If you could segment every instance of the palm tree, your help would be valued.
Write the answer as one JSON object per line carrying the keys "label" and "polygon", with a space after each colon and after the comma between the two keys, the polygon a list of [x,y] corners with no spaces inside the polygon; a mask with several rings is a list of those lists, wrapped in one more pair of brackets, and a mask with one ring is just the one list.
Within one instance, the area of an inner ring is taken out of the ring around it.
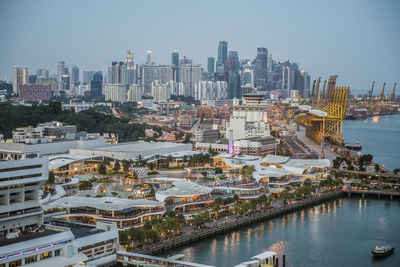
{"label": "palm tree", "polygon": [[248,178],[252,178],[252,175],[255,170],[255,167],[252,165],[245,165],[244,167],[243,165],[242,172],[242,176],[243,174],[246,178],[246,181]]}
{"label": "palm tree", "polygon": [[170,167],[170,162],[171,164],[174,160],[172,156],[170,155],[169,155],[166,160],[168,164],[168,167]]}
{"label": "palm tree", "polygon": [[216,219],[218,219],[219,213],[221,209],[220,206],[216,205],[217,206],[214,206],[212,210],[215,214]]}

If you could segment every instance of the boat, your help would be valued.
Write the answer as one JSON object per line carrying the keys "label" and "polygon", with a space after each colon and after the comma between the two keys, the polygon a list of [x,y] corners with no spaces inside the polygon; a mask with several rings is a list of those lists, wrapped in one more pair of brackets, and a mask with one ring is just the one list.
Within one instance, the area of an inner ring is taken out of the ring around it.
{"label": "boat", "polygon": [[379,257],[384,257],[389,255],[393,253],[395,249],[394,247],[388,246],[376,246],[375,249],[374,249],[371,251],[374,256]]}
{"label": "boat", "polygon": [[352,150],[354,150],[358,151],[362,149],[362,147],[357,139],[355,143],[353,147],[352,145]]}

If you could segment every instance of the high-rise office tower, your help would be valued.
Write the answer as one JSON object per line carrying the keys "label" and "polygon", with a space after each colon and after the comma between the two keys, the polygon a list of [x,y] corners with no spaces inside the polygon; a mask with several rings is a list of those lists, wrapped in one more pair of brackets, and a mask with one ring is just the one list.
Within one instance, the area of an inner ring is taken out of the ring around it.
{"label": "high-rise office tower", "polygon": [[107,83],[110,84],[127,84],[126,79],[126,67],[123,61],[119,62],[112,62],[112,63],[108,70],[107,79]]}
{"label": "high-rise office tower", "polygon": [[268,53],[267,48],[257,48],[257,55],[254,61],[255,67],[255,84],[258,90],[264,91],[267,90],[267,77],[268,57]]}
{"label": "high-rise office tower", "polygon": [[146,65],[152,65],[152,51],[148,50],[147,52],[146,50]]}
{"label": "high-rise office tower", "polygon": [[63,75],[62,75],[60,84],[59,89],[59,90],[68,91],[71,89],[71,76],[69,74],[65,74]]}
{"label": "high-rise office tower", "polygon": [[102,72],[100,71],[98,72],[97,72],[93,75],[93,79],[94,80],[90,81],[90,94],[91,98],[95,98],[102,95],[102,89],[103,81]]}
{"label": "high-rise office tower", "polygon": [[129,85],[135,83],[135,75],[136,67],[134,63],[134,58],[133,51],[131,50],[129,50],[126,55],[126,63],[125,61],[126,69],[126,83]]}
{"label": "high-rise office tower", "polygon": [[172,60],[171,62],[173,66],[178,66],[179,64],[179,52],[175,50],[172,53]]}
{"label": "high-rise office tower", "polygon": [[43,78],[48,79],[49,77],[49,71],[45,68],[40,68],[42,69],[38,69],[36,72],[37,77],[39,78]]}
{"label": "high-rise office tower", "polygon": [[18,94],[20,89],[21,85],[26,84],[28,81],[28,72],[27,67],[21,67],[23,68],[18,67],[14,67],[13,70],[13,92],[17,94]]}
{"label": "high-rise office tower", "polygon": [[179,82],[180,80],[180,76],[179,59],[179,55],[178,51],[174,50],[172,53],[171,64],[172,62],[173,74],[173,79],[175,82]]}
{"label": "high-rise office tower", "polygon": [[30,84],[35,84],[36,82],[37,76],[30,73],[29,72],[28,79],[27,83]]}
{"label": "high-rise office tower", "polygon": [[83,84],[85,85],[89,83],[89,82],[93,80],[93,77],[95,73],[94,71],[84,70],[83,71]]}
{"label": "high-rise office tower", "polygon": [[65,63],[64,61],[60,61],[59,63],[58,61],[58,67],[57,78],[58,82],[60,82],[62,78],[62,75],[66,74],[65,73]]}
{"label": "high-rise office tower", "polygon": [[229,75],[228,88],[228,98],[231,99],[236,98],[240,98],[242,97],[241,88],[240,74],[237,72],[233,72]]}
{"label": "high-rise office tower", "polygon": [[215,58],[213,57],[208,57],[207,60],[207,69],[208,73],[214,73],[215,71]]}
{"label": "high-rise office tower", "polygon": [[240,88],[241,87],[239,71],[240,69],[240,62],[239,60],[237,51],[229,51],[229,54],[227,60],[225,61],[224,68],[225,81],[228,83],[229,98],[239,98],[241,97]]}
{"label": "high-rise office tower", "polygon": [[73,86],[74,87],[75,87],[79,86],[80,82],[79,81],[79,70],[78,66],[74,65],[72,65],[71,70],[71,82]]}
{"label": "high-rise office tower", "polygon": [[217,73],[220,69],[221,71],[221,65],[222,67],[227,59],[228,45],[229,44],[225,41],[221,41],[219,42],[218,51],[217,70]]}
{"label": "high-rise office tower", "polygon": [[215,78],[215,61],[214,57],[208,57],[207,60],[207,65],[208,79],[210,80],[214,80]]}

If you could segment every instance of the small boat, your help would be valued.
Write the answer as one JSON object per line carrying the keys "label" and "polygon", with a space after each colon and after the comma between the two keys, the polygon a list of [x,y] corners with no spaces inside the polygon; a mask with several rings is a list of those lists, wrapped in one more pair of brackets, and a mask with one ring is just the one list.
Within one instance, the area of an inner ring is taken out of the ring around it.
{"label": "small boat", "polygon": [[362,149],[362,148],[358,140],[356,140],[355,144],[352,148],[352,150],[354,150],[358,151]]}
{"label": "small boat", "polygon": [[374,249],[371,251],[374,256],[379,257],[383,257],[392,254],[394,252],[395,248],[390,246],[376,246],[375,249]]}

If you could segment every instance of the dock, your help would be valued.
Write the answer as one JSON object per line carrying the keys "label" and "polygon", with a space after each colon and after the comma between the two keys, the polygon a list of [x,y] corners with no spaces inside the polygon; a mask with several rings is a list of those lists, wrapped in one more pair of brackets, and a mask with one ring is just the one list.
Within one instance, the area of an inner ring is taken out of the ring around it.
{"label": "dock", "polygon": [[361,195],[363,198],[367,196],[377,196],[378,198],[385,197],[392,199],[396,197],[396,198],[400,199],[400,192],[389,191],[381,190],[360,190],[348,189],[344,189],[341,191],[349,197],[352,195]]}

